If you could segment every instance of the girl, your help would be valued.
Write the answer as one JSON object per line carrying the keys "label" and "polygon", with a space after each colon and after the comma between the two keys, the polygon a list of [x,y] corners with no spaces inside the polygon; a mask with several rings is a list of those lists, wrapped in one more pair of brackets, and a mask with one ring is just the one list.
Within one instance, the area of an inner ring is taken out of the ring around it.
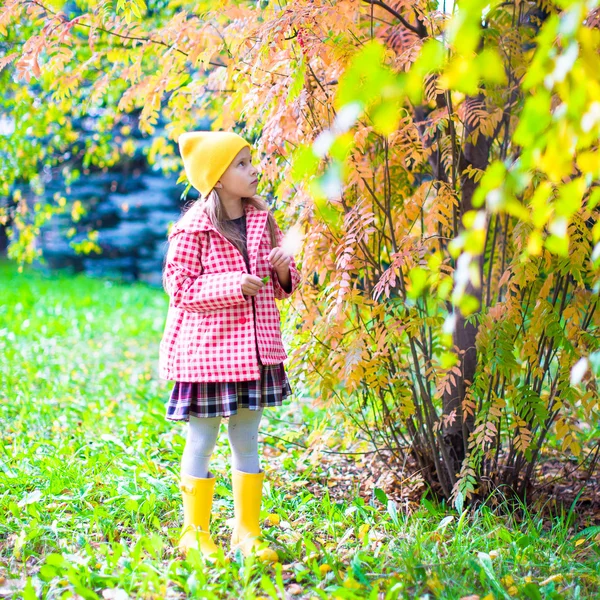
{"label": "girl", "polygon": [[159,376],[175,382],[167,408],[167,420],[188,421],[187,438],[181,465],[181,488],[183,500],[184,522],[179,548],[185,554],[190,547],[198,548],[205,558],[214,560],[218,549],[210,536],[209,525],[215,482],[214,474],[209,471],[209,462],[216,443],[221,419],[228,416],[228,436],[232,453],[232,485],[234,501],[234,527],[231,539],[232,550],[238,548],[246,556],[255,551],[261,560],[275,562],[278,555],[260,540],[259,521],[264,473],[260,468],[257,439],[260,420],[264,406],[279,406],[292,391],[283,364],[287,357],[282,343],[279,313],[274,300],[288,298],[298,285],[300,277],[293,260],[280,247],[283,235],[264,201],[255,195],[258,183],[257,172],[251,161],[250,145],[234,132],[188,132],[179,137],[179,146],[188,179],[202,196],[171,229],[163,276],[164,287],[170,297],[166,326],[160,347]]}

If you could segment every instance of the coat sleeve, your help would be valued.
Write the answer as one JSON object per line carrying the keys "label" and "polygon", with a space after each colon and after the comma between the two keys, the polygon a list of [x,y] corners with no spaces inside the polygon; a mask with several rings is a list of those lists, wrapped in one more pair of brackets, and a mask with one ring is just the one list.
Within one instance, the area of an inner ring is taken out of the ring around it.
{"label": "coat sleeve", "polygon": [[201,248],[198,234],[182,231],[177,233],[171,238],[164,269],[163,282],[165,290],[176,306],[191,312],[205,312],[228,307],[246,302],[241,287],[241,281],[242,271],[211,274],[202,274],[201,253]]}
{"label": "coat sleeve", "polygon": [[[273,276],[274,294],[276,299],[285,299],[291,296],[298,286],[301,278],[295,262],[292,256],[290,263],[291,290],[289,292],[283,289],[279,282],[278,278],[276,274]],[[283,233],[277,224],[274,219],[277,241],[277,245],[280,246],[283,240]]]}

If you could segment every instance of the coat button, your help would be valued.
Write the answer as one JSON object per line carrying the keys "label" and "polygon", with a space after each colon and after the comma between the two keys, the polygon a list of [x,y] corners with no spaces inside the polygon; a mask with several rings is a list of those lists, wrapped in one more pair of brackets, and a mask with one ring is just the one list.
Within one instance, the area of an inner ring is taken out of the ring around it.
{"label": "coat button", "polygon": [[247,320],[245,319],[247,318],[243,317],[239,319],[239,323],[241,324],[245,324]]}

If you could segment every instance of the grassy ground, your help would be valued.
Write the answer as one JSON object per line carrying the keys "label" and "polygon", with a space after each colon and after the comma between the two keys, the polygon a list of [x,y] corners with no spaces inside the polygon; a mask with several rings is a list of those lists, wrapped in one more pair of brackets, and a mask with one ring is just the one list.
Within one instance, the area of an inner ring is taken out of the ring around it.
{"label": "grassy ground", "polygon": [[[410,516],[379,492],[376,498],[360,498],[352,485],[336,490],[335,468],[294,444],[277,441],[294,433],[296,444],[333,416],[307,402],[293,398],[280,409],[265,411],[262,427],[263,466],[268,476],[264,499],[265,533],[279,553],[282,563],[271,567],[238,557],[227,567],[207,567],[194,551],[184,560],[174,550],[181,522],[178,470],[185,429],[164,420],[164,406],[169,386],[156,378],[157,351],[167,305],[164,293],[142,286],[68,276],[47,277],[28,269],[20,276],[13,267],[0,262],[0,596],[31,598],[243,598],[532,598],[597,598],[599,593],[598,546],[591,531],[578,532],[564,513],[549,523],[530,513],[519,519],[499,515],[484,507],[462,515],[426,501]],[[212,529],[217,542],[227,545],[232,505],[226,436],[222,430],[212,468],[218,476]]]}

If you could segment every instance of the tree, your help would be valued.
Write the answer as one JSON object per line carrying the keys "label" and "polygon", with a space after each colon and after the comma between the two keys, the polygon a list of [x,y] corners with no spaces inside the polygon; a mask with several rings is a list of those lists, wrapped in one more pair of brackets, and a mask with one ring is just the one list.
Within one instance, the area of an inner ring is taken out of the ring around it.
{"label": "tree", "polygon": [[[599,202],[597,141],[599,129],[597,54],[600,46],[596,5],[577,1],[488,3],[478,0],[461,2],[452,19],[431,2],[332,1],[191,3],[167,2],[150,11],[140,0],[130,3],[80,3],[86,10],[62,3],[8,2],[0,14],[0,28],[13,52],[2,59],[4,79],[20,78],[10,102],[25,113],[37,104],[65,122],[41,121],[52,141],[51,150],[37,148],[26,128],[20,130],[8,155],[28,149],[31,162],[56,161],[65,148],[78,148],[86,164],[106,165],[119,154],[101,128],[137,108],[140,128],[150,136],[160,114],[169,121],[168,138],[154,137],[150,158],[167,169],[177,168],[172,141],[208,113],[217,128],[238,128],[255,142],[265,190],[273,192],[277,215],[305,227],[301,264],[306,280],[288,326],[295,332],[293,359],[324,399],[335,399],[375,444],[401,457],[411,453],[427,481],[443,496],[461,501],[506,484],[523,497],[551,432],[558,434],[562,451],[577,454],[596,438],[581,427],[597,421],[598,327]],[[94,109],[103,115],[97,141],[82,149],[69,134],[71,120]],[[32,171],[18,166],[14,177],[29,177]],[[8,196],[13,179],[8,179],[2,192]],[[16,25],[27,14],[28,26]]]}

